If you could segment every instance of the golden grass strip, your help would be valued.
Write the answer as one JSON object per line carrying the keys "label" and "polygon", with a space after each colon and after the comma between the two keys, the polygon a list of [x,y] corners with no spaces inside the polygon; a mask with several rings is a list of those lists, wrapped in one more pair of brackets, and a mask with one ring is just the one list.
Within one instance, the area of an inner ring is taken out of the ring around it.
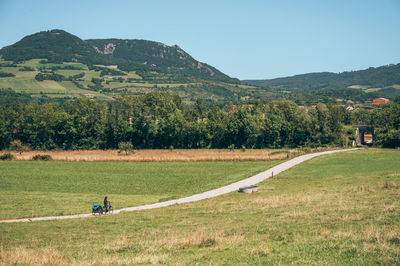
{"label": "golden grass strip", "polygon": [[[117,161],[140,162],[165,162],[177,161],[182,162],[205,161],[261,161],[280,160],[304,154],[306,152],[297,149],[289,150],[245,150],[247,151],[237,150],[232,151],[226,150],[219,150],[199,149],[197,150],[137,150],[127,155],[118,152],[118,150],[89,150],[67,151],[31,151],[20,154],[16,152],[11,152],[14,156],[16,160],[32,160],[32,157],[38,154],[51,156],[53,160],[60,161]],[[6,153],[4,150],[0,155]]]}

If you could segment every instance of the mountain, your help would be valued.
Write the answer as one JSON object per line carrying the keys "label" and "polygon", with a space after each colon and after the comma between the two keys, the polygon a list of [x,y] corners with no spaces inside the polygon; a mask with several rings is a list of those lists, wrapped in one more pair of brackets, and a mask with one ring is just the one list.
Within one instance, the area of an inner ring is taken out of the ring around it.
{"label": "mountain", "polygon": [[166,73],[180,73],[188,75],[192,75],[207,79],[209,78],[224,81],[233,81],[232,79],[215,68],[207,64],[203,63],[197,61],[177,45],[169,46],[158,42],[143,40],[102,39],[92,39],[85,42],[89,44],[99,53],[107,57],[112,61],[121,65],[120,69],[131,70],[137,70],[137,65],[130,66],[129,62],[145,65]]}
{"label": "mountain", "polygon": [[390,65],[375,68],[373,67],[364,70],[339,73],[322,72],[320,73],[311,73],[280,78],[261,80],[243,80],[243,82],[253,85],[271,87],[294,91],[305,91],[325,89],[330,89],[332,90],[350,88],[361,89],[363,88],[367,90],[372,88],[389,89],[400,84],[400,64],[394,64]]}
{"label": "mountain", "polygon": [[97,57],[97,54],[92,46],[79,38],[62,30],[51,30],[49,31],[44,31],[27,36],[16,43],[5,47],[0,50],[0,55],[6,60],[10,60],[17,63],[35,58],[46,59],[50,62],[58,63],[76,61],[82,60],[86,62],[91,57]]}
{"label": "mountain", "polygon": [[392,98],[400,94],[400,64],[371,68],[365,70],[339,73],[313,73],[269,80],[245,80],[246,85],[234,78],[228,76],[208,64],[199,62],[177,45],[169,46],[158,42],[143,40],[113,39],[96,39],[84,40],[63,30],[51,30],[33,34],[25,37],[15,44],[0,49],[0,97],[12,99],[36,100],[40,102],[53,101],[66,101],[80,97],[87,97],[102,101],[109,101],[118,96],[127,94],[134,95],[145,94],[152,91],[170,91],[180,95],[185,102],[194,103],[199,98],[210,104],[223,104],[229,102],[250,102],[254,100],[269,101],[280,99],[292,100],[301,105],[311,105],[321,102],[345,102],[349,100],[362,103],[377,97]]}
{"label": "mountain", "polygon": [[238,83],[238,80],[231,78],[213,67],[197,61],[177,45],[170,46],[157,42],[141,40],[102,39],[84,40],[63,30],[50,30],[33,34],[25,37],[15,44],[5,47],[0,50],[0,54],[3,59],[13,61],[17,63],[36,58],[47,59],[49,63],[76,62],[80,62],[89,65],[97,64],[106,65],[118,65],[121,70],[131,71],[154,72],[152,71],[188,76],[210,80]]}
{"label": "mountain", "polygon": [[201,98],[207,103],[219,103],[243,101],[259,98],[260,94],[253,86],[244,85],[237,79],[229,77],[215,68],[205,63],[199,62],[177,45],[170,46],[157,42],[144,40],[110,39],[98,39],[84,40],[63,30],[50,30],[33,34],[25,37],[15,44],[0,49],[0,97],[7,98],[0,102],[7,102],[14,99],[35,100],[40,102],[53,101],[67,101],[74,98],[85,97],[91,98],[101,101],[109,101],[120,95],[134,95],[145,94],[152,91],[170,91],[180,95],[185,102],[192,103]]}

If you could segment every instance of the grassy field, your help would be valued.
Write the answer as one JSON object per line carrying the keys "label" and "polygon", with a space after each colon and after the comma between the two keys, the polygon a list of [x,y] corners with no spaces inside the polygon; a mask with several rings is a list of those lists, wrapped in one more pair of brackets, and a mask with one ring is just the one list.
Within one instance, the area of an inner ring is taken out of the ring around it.
{"label": "grassy field", "polygon": [[[42,64],[40,59],[34,59],[21,63],[16,66],[7,66],[10,62],[5,61],[0,58],[0,63],[4,65],[0,67],[0,71],[12,73],[16,75],[15,77],[4,78],[0,78],[0,89],[6,88],[11,88],[17,92],[24,92],[29,94],[34,97],[64,98],[85,97],[94,98],[100,100],[109,100],[114,96],[128,93],[134,95],[142,94],[150,92],[154,90],[170,90],[181,95],[186,102],[193,103],[196,98],[212,99],[213,101],[220,100],[226,100],[227,95],[237,94],[242,90],[249,90],[250,94],[258,93],[256,87],[240,84],[233,84],[199,79],[193,77],[183,81],[181,77],[174,74],[169,74],[154,72],[149,72],[153,77],[149,79],[145,80],[134,71],[129,72],[125,71],[125,75],[109,77],[100,77],[101,71],[89,70],[87,65],[73,62],[65,62],[62,64]],[[39,82],[34,78],[38,73],[43,71],[44,68],[62,75],[67,79],[82,72],[85,76],[75,81],[79,85],[73,84],[69,81],[57,82],[49,81]],[[213,91],[208,89],[209,85],[213,86],[224,87],[227,91]],[[101,79],[101,88],[94,88],[93,78]],[[68,66],[72,66],[80,69],[59,69],[53,70],[50,68],[63,68]],[[29,67],[35,71],[20,71],[24,67]],[[118,66],[102,66],[115,69]],[[122,78],[121,82],[113,79]],[[242,100],[247,99],[247,96],[242,96]]]}
{"label": "grassy field", "polygon": [[[57,97],[86,97],[90,94],[101,100],[110,99],[114,93],[119,93],[119,91],[117,90],[126,89],[133,92],[144,93],[151,91],[155,85],[159,88],[175,88],[181,86],[187,86],[187,83],[179,84],[166,84],[162,83],[158,84],[149,83],[125,82],[122,83],[117,81],[105,82],[101,83],[105,89],[115,90],[113,92],[103,93],[99,91],[93,91],[87,86],[95,84],[91,83],[92,78],[100,78],[100,71],[88,70],[86,65],[80,64],[74,64],[70,63],[60,64],[43,64],[39,63],[40,59],[33,59],[19,65],[19,67],[2,67],[1,71],[12,73],[17,77],[3,78],[0,79],[0,88],[11,88],[18,92],[24,92],[30,94],[35,97],[45,95],[52,98]],[[40,72],[37,70],[41,67],[50,68],[55,66],[60,67],[69,66],[80,67],[80,70],[58,69],[55,72],[68,78],[68,77],[79,74],[83,72],[85,75],[82,80],[77,82],[85,88],[81,89],[70,81],[57,82],[48,80],[40,82],[35,79],[36,74]],[[115,78],[121,77],[126,78],[143,79],[133,71],[124,76],[115,76]],[[22,66],[34,67],[37,71],[18,71]]]}
{"label": "grassy field", "polygon": [[85,64],[70,62],[66,62],[63,64],[59,64],[49,63],[43,64],[39,62],[44,59],[32,59],[27,61],[21,64],[22,66],[37,67],[46,67],[44,68],[59,67],[72,66],[77,68],[81,68],[83,70],[87,69],[87,67]]}
{"label": "grassy field", "polygon": [[58,162],[18,161],[0,162],[0,206],[0,219],[30,217],[52,215],[63,215],[89,212],[92,204],[101,201],[107,194],[116,209],[124,207],[134,206],[177,198],[202,192],[225,185],[252,175],[280,162],[281,161],[261,162],[222,162],[214,163],[210,162],[184,163],[153,162],[143,163],[117,162]]}
{"label": "grassy field", "polygon": [[364,265],[394,265],[399,263],[400,257],[400,152],[392,150],[363,150],[319,157],[291,169],[260,185],[260,192],[251,194],[232,193],[216,198],[194,203],[153,210],[106,216],[98,218],[0,225],[1,264],[90,264],[94,265],[125,264],[183,264],[302,264],[343,265],[353,264]]}
{"label": "grassy field", "polygon": [[2,78],[0,81],[0,88],[11,88],[15,90],[16,91],[21,92],[19,91],[34,93],[39,93],[44,90],[34,78],[30,77],[22,77],[20,78],[14,77],[10,78]]}

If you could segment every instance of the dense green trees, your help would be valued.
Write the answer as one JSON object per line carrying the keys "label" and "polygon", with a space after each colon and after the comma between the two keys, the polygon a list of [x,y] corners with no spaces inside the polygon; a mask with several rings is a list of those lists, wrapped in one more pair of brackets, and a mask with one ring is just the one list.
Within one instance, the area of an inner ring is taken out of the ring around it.
{"label": "dense green trees", "polygon": [[14,102],[0,107],[0,149],[8,148],[11,142],[17,139],[34,149],[93,149],[118,148],[118,143],[127,142],[138,148],[226,148],[231,145],[250,148],[311,146],[341,143],[345,110],[341,107],[321,104],[314,109],[307,110],[298,108],[292,101],[280,101],[264,104],[260,102],[244,105],[227,105],[223,107],[206,107],[202,101],[197,101],[194,105],[186,106],[178,95],[167,92],[153,92],[139,96],[120,96],[110,103],[100,103],[87,99],[80,99],[59,105],[52,103],[43,104]]}
{"label": "dense green trees", "polygon": [[31,102],[26,104],[18,102],[9,103],[0,107],[0,149],[9,148],[11,141],[18,140],[33,149],[117,149],[119,143],[127,142],[138,148],[227,148],[228,146],[254,148],[269,148],[330,145],[344,145],[344,123],[372,124],[375,128],[376,144],[386,147],[400,147],[400,100],[368,110],[363,108],[349,113],[342,106],[319,104],[314,109],[301,109],[291,101],[278,101],[265,104],[257,101],[250,104],[207,107],[201,100],[189,106],[183,104],[180,96],[166,92],[153,92],[140,96],[120,96],[110,103],[100,103],[85,98],[67,102],[61,105],[54,103],[39,104]]}
{"label": "dense green trees", "polygon": [[35,78],[37,81],[52,80],[59,82],[64,80],[66,79],[63,75],[52,72],[48,73],[38,73],[35,77]]}
{"label": "dense green trees", "polygon": [[396,97],[394,101],[388,104],[384,104],[373,110],[371,119],[376,129],[375,133],[376,139],[376,143],[384,147],[400,147],[400,97]]}
{"label": "dense green trees", "polygon": [[0,78],[13,77],[15,77],[15,74],[11,73],[5,72],[0,71]]}
{"label": "dense green trees", "polygon": [[372,125],[375,130],[375,144],[379,146],[388,147],[400,147],[400,97],[396,97],[393,101],[387,104],[382,104],[371,109],[357,109],[351,113],[352,117],[352,121],[356,124],[361,124]]}
{"label": "dense green trees", "polygon": [[126,73],[116,69],[104,68],[103,67],[100,73],[100,77],[101,75],[102,77],[107,75],[111,76],[126,75]]}
{"label": "dense green trees", "polygon": [[3,149],[8,147],[12,140],[18,139],[33,149],[52,149],[56,148],[67,149],[85,149],[102,148],[105,125],[105,107],[97,102],[90,101],[86,99],[80,99],[80,100],[69,102],[60,107],[53,103],[40,105],[33,103],[24,104],[16,102],[3,106],[0,110],[0,147]]}
{"label": "dense green trees", "polygon": [[60,30],[52,30],[50,31],[44,31],[34,34],[25,37],[15,44],[2,48],[1,53],[4,59],[19,62],[35,58],[47,59],[50,62],[55,63],[70,62],[74,59],[78,58],[80,59],[96,57],[96,53],[91,46],[77,37]]}

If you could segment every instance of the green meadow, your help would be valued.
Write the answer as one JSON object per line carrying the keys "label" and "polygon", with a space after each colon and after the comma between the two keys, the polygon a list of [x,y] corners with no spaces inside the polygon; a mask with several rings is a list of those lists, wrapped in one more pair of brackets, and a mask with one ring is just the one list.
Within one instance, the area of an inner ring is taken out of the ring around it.
{"label": "green meadow", "polygon": [[[246,194],[235,192],[223,196],[194,203],[178,205],[166,208],[83,219],[7,224],[0,224],[1,264],[57,264],[61,265],[78,264],[99,265],[166,264],[171,265],[206,264],[263,264],[267,265],[284,264],[341,265],[397,265],[400,260],[400,152],[396,150],[381,150],[370,149],[333,154],[312,159],[260,184],[258,193]],[[84,182],[78,182],[76,187],[85,187]]]}
{"label": "green meadow", "polygon": [[115,209],[126,207],[158,202],[190,195],[213,189],[243,179],[268,168],[281,161],[257,162],[189,162],[185,163],[173,162],[68,162],[20,161],[0,161],[0,205],[4,207],[0,208],[0,219],[31,217],[54,215],[64,215],[90,212],[92,203],[101,202],[106,194],[112,202]]}

